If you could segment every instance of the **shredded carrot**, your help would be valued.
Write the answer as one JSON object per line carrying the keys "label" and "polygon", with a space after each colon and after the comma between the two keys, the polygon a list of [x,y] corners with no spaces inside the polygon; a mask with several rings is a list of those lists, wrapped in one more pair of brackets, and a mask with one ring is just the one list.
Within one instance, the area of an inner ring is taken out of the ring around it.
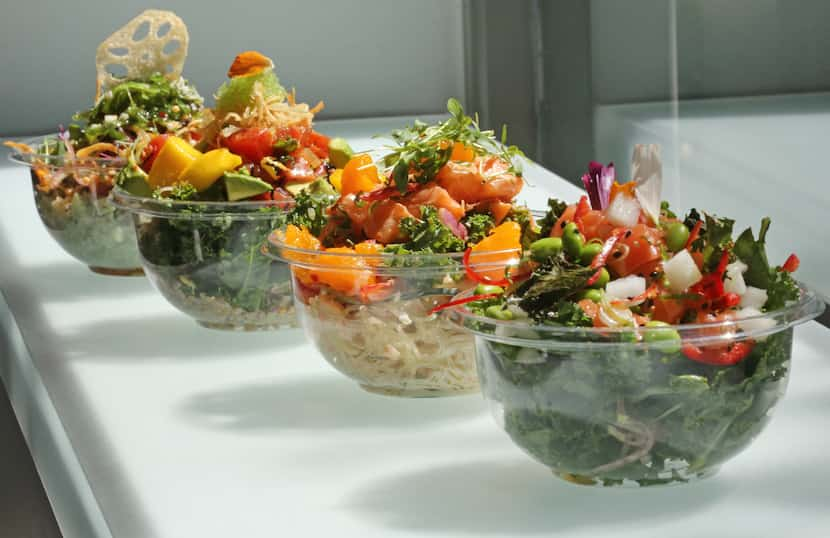
{"label": "shredded carrot", "polygon": [[17,142],[9,141],[2,143],[8,147],[18,151],[22,153],[35,153],[35,150],[30,146],[26,144]]}
{"label": "shredded carrot", "polygon": [[118,153],[118,148],[114,144],[101,142],[79,149],[76,153],[76,157],[79,159],[83,159],[92,155],[97,155],[104,152]]}

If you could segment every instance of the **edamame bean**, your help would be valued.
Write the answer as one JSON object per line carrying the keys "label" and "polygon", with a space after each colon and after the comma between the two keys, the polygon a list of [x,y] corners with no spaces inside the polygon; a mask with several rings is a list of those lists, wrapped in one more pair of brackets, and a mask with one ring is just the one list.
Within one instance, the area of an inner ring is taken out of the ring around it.
{"label": "edamame bean", "polygon": [[596,256],[602,251],[603,243],[592,240],[583,247],[580,256],[580,260],[581,264],[587,266],[591,264]]}
{"label": "edamame bean", "polygon": [[563,242],[561,238],[555,237],[548,237],[537,240],[530,245],[531,257],[534,261],[543,262],[550,258],[558,255],[563,250]]}
{"label": "edamame bean", "polygon": [[670,325],[664,322],[655,320],[647,322],[645,326],[647,330],[644,333],[644,341],[652,343],[664,343],[660,348],[663,353],[675,353],[680,351],[681,347],[681,338],[677,330],[673,329]]}
{"label": "edamame bean", "polygon": [[666,230],[666,244],[670,251],[675,252],[682,250],[685,246],[690,234],[688,228],[681,222],[674,222],[669,225]]}
{"label": "edamame bean", "polygon": [[474,291],[474,295],[503,294],[504,290],[502,287],[496,286],[494,285],[478,284]]}
{"label": "edamame bean", "polygon": [[585,289],[581,294],[581,299],[587,299],[597,303],[601,302],[602,298],[604,294],[602,290],[598,289]]}
{"label": "edamame bean", "polygon": [[600,269],[600,275],[596,281],[590,286],[593,288],[603,288],[607,285],[610,280],[610,275],[607,269],[604,267]]}
{"label": "edamame bean", "polygon": [[485,309],[485,315],[488,317],[497,319],[502,320],[512,320],[514,317],[513,313],[509,310],[504,308],[500,305],[491,305]]}
{"label": "edamame bean", "polygon": [[568,257],[574,260],[579,260],[580,256],[585,240],[575,223],[569,222],[563,230],[562,240],[564,251]]}

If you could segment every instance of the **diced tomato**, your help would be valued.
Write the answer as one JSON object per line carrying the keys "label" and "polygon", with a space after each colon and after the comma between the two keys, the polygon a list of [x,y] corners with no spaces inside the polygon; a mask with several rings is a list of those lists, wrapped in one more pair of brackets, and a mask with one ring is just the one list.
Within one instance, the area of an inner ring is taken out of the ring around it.
{"label": "diced tomato", "polygon": [[154,136],[150,141],[144,151],[146,155],[141,165],[142,170],[148,173],[159,152],[169,136],[166,134]]}
{"label": "diced tomato", "polygon": [[264,157],[273,155],[274,145],[277,139],[275,133],[271,130],[267,128],[248,128],[237,131],[224,140],[224,145],[233,153],[242,157],[245,162],[258,164]]}
{"label": "diced tomato", "polygon": [[675,324],[679,322],[686,310],[685,300],[668,298],[658,297],[654,299],[654,305],[651,314],[653,320],[660,321],[671,324]]}
{"label": "diced tomato", "polygon": [[609,222],[603,211],[595,210],[591,210],[580,217],[581,223],[581,230],[586,240],[598,239],[605,241],[611,234],[615,227]]}

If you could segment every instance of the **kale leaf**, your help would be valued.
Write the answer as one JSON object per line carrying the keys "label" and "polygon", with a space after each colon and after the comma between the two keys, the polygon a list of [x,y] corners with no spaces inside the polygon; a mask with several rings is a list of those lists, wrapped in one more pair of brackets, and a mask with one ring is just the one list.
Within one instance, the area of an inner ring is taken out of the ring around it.
{"label": "kale leaf", "polygon": [[800,288],[789,272],[783,270],[779,267],[771,268],[767,291],[768,298],[763,308],[767,311],[773,311],[784,307],[787,302],[797,300],[800,296]]}
{"label": "kale leaf", "polygon": [[453,234],[452,230],[443,223],[438,215],[438,210],[432,206],[422,206],[420,220],[411,217],[403,218],[400,222],[400,229],[407,236],[407,241],[399,246],[410,252],[443,253],[460,252],[465,249],[465,242]]}
{"label": "kale leaf", "polygon": [[481,213],[473,213],[464,217],[461,222],[468,231],[467,243],[474,244],[479,242],[487,236],[495,227],[495,223],[493,217],[487,214]]}
{"label": "kale leaf", "polygon": [[550,259],[538,267],[528,279],[516,285],[508,291],[508,295],[514,295],[519,298],[519,306],[532,317],[540,321],[546,320],[552,315],[556,318],[556,309],[560,301],[567,299],[583,288],[596,270],[569,262],[562,256]]}
{"label": "kale leaf", "polygon": [[564,212],[568,204],[561,200],[554,198],[550,198],[547,203],[549,208],[546,214],[538,223],[540,228],[539,233],[539,237],[546,237],[550,236],[551,230]]}
{"label": "kale leaf", "polygon": [[593,320],[580,307],[577,303],[569,300],[561,300],[546,313],[545,322],[570,327],[593,327]]}
{"label": "kale leaf", "polygon": [[295,196],[295,204],[287,216],[287,223],[300,227],[305,227],[315,236],[321,235],[329,220],[328,209],[338,198],[338,194],[325,179],[318,179],[307,188]]}

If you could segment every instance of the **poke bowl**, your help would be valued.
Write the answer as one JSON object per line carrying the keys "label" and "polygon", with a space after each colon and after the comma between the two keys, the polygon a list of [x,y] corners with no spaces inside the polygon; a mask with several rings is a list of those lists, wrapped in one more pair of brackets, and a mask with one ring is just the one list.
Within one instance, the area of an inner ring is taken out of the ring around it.
{"label": "poke bowl", "polygon": [[356,154],[331,175],[339,196],[328,208],[318,228],[290,225],[272,234],[268,248],[272,256],[291,265],[295,307],[302,326],[325,359],[367,391],[391,396],[420,397],[449,396],[477,391],[472,337],[437,314],[461,291],[479,287],[478,294],[489,294],[517,271],[522,245],[537,233],[532,213],[515,200],[523,186],[520,150],[480,127],[453,98],[447,104],[449,119],[433,124],[417,122],[391,134],[394,143],[377,161],[369,154]]}
{"label": "poke bowl", "polygon": [[294,326],[295,321],[288,266],[263,254],[261,248],[270,233],[291,222],[315,229],[326,207],[339,197],[328,178],[339,158],[345,159],[352,150],[344,139],[331,139],[315,131],[312,122],[317,107],[298,102],[280,84],[270,59],[254,50],[237,54],[228,72],[229,80],[218,89],[216,108],[205,108],[193,125],[193,135],[189,139],[173,135],[159,135],[133,147],[113,195],[117,207],[132,213],[141,263],[153,284],[171,304],[207,328],[252,331]]}
{"label": "poke bowl", "polygon": [[734,220],[690,209],[685,218],[674,213],[667,202],[660,200],[661,166],[657,147],[637,146],[634,157],[635,179],[620,186],[614,179],[614,167],[593,163],[583,179],[588,193],[573,205],[552,198],[540,237],[524,254],[530,269],[503,291],[484,298],[462,294],[448,313],[450,320],[474,334],[479,381],[498,423],[518,446],[561,478],[578,484],[644,486],[687,482],[708,476],[751,444],[768,423],[773,410],[784,394],[791,366],[794,327],[822,314],[824,301],[792,276],[801,262],[794,253],[779,265],[770,264],[765,247],[771,219],[763,218],[757,237],[750,226],[733,237]]}
{"label": "poke bowl", "polygon": [[145,273],[157,290],[175,307],[204,327],[229,330],[269,330],[295,325],[288,266],[274,261],[261,253],[261,246],[271,231],[284,225],[286,215],[293,205],[292,201],[219,202],[170,200],[136,196],[117,187],[112,196],[116,206],[132,217],[131,228],[137,240],[139,257]]}
{"label": "poke bowl", "polygon": [[[290,263],[294,302],[299,323],[324,359],[367,391],[391,396],[414,397],[432,397],[460,395],[478,391],[472,335],[438,314],[459,292],[480,286],[467,274],[504,273],[505,265],[518,258],[515,250],[494,251],[470,257],[462,253],[430,254],[395,254],[382,252],[378,245],[369,243],[359,244],[352,249],[338,248],[323,251],[298,245],[309,238],[297,240],[300,231],[290,225],[287,230],[275,232],[270,239],[269,252],[275,258]],[[491,287],[481,285],[478,293],[487,293]]]}
{"label": "poke bowl", "polygon": [[[12,149],[11,160],[30,167],[36,208],[46,229],[67,253],[101,274],[129,276],[142,274],[130,216],[112,204],[109,195],[123,169],[135,144],[143,144],[153,136],[168,135],[190,136],[190,125],[202,109],[203,99],[192,85],[181,76],[187,51],[188,35],[183,21],[172,12],[148,9],[133,19],[99,45],[96,55],[96,94],[92,106],[75,114],[65,130],[61,125],[58,135],[18,142],[6,142]],[[154,28],[143,37],[137,37],[139,27]],[[167,48],[174,44],[173,53]]]}
{"label": "poke bowl", "polygon": [[[34,200],[39,217],[50,235],[69,255],[88,266],[92,271],[102,274],[124,276],[142,275],[131,217],[112,205],[109,196],[117,176],[123,166],[123,160],[114,155],[106,157],[71,156],[66,153],[64,142],[56,137],[26,141],[24,145],[16,147],[9,157],[12,161],[29,166]],[[24,151],[24,147],[35,151]]]}
{"label": "poke bowl", "polygon": [[[721,465],[749,446],[769,422],[773,410],[785,393],[791,366],[794,326],[820,315],[825,305],[813,292],[802,286],[800,300],[781,310],[733,321],[620,329],[582,328],[538,325],[514,320],[497,320],[460,308],[451,312],[449,317],[475,335],[477,369],[482,390],[497,423],[520,448],[559,477],[576,484],[603,486],[645,486],[686,482],[714,475]],[[747,347],[751,349],[744,359],[733,365],[707,364],[690,360],[686,354],[695,349],[707,355]]]}

